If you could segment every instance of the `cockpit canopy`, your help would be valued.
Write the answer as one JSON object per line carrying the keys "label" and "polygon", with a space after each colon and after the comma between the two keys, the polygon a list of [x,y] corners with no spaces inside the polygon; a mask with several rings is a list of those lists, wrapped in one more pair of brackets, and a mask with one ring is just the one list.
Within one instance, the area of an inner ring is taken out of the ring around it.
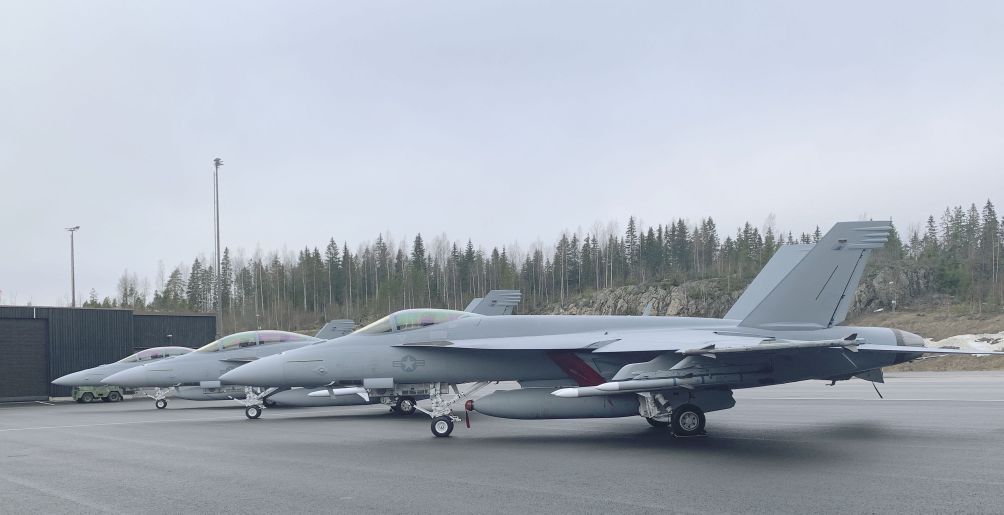
{"label": "cockpit canopy", "polygon": [[261,331],[249,331],[232,334],[219,339],[196,350],[196,352],[216,352],[248,347],[280,343],[299,342],[306,344],[318,340],[313,337],[296,333],[274,330],[263,330]]}
{"label": "cockpit canopy", "polygon": [[147,349],[135,353],[122,359],[117,361],[117,363],[127,363],[147,361],[164,358],[182,355],[194,351],[190,348],[177,346],[170,346],[166,347],[159,347]]}
{"label": "cockpit canopy", "polygon": [[441,309],[409,309],[396,312],[380,319],[356,331],[357,334],[383,334],[413,330],[452,321],[461,318],[476,316],[482,316],[469,312]]}

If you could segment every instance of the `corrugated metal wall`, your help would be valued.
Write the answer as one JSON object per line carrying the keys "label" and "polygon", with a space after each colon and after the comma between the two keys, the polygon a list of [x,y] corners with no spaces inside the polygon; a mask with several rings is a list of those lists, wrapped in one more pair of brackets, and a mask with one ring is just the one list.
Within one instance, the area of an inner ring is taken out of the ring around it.
{"label": "corrugated metal wall", "polygon": [[181,314],[173,315],[137,313],[134,316],[133,337],[132,346],[136,349],[173,345],[197,348],[215,339],[215,316],[210,314]]}
{"label": "corrugated metal wall", "polygon": [[43,319],[0,319],[0,402],[26,400],[45,400],[49,391],[47,349],[47,331],[48,321]]}
{"label": "corrugated metal wall", "polygon": [[[215,318],[211,315],[182,315],[134,314],[132,310],[43,307],[0,306],[0,318],[27,319],[48,319],[48,356],[49,380],[76,371],[115,361],[134,352],[134,347],[142,348],[165,345],[162,338],[167,334],[175,335],[170,344],[197,347],[213,340],[215,335]],[[70,394],[71,388],[50,385],[50,396],[65,396]],[[153,335],[159,335],[160,339],[149,346],[147,340],[154,339]],[[135,330],[137,325],[141,328],[139,334]]]}

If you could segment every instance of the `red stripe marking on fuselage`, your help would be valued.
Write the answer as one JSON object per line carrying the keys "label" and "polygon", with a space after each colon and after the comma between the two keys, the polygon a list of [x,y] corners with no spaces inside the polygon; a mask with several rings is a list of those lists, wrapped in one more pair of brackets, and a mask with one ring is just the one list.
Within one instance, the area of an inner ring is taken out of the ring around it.
{"label": "red stripe marking on fuselage", "polygon": [[577,382],[578,386],[594,386],[605,383],[607,380],[575,354],[571,352],[549,352],[548,357],[556,364],[571,378]]}

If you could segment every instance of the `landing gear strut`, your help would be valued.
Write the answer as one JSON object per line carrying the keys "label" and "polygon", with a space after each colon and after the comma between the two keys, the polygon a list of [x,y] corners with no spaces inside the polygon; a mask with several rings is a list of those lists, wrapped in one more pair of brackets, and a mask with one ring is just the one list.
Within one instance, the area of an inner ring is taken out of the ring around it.
{"label": "landing gear strut", "polygon": [[[431,411],[415,405],[415,409],[427,414],[432,418],[431,431],[437,437],[446,437],[450,435],[456,422],[461,422],[460,418],[452,414],[452,406],[490,384],[486,381],[477,383],[464,393],[460,392],[456,385],[445,383],[433,383],[429,385],[429,398],[432,403]],[[453,398],[449,400],[443,399],[442,390],[453,390]]]}
{"label": "landing gear strut", "polygon": [[155,400],[155,405],[157,409],[164,409],[167,405],[167,401],[166,397],[169,390],[158,387],[154,389],[154,394],[152,395],[147,394],[147,396]]}
{"label": "landing gear strut", "polygon": [[646,421],[653,427],[659,428],[663,428],[669,426],[669,422],[650,417],[646,417]]}
{"label": "landing gear strut", "polygon": [[245,386],[245,396],[242,400],[231,398],[233,400],[245,406],[245,416],[250,420],[258,419],[261,415],[265,407],[269,405],[268,397],[277,392],[279,388],[270,388],[264,391],[260,391],[254,388]]}

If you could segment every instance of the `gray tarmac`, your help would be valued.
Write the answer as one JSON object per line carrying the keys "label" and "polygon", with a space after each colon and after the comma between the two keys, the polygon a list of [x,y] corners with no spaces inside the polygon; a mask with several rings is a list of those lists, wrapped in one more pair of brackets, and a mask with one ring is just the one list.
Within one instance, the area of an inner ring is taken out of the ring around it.
{"label": "gray tarmac", "polygon": [[547,421],[504,420],[473,414],[471,430],[459,424],[450,439],[432,437],[427,416],[394,417],[382,406],[267,410],[259,421],[247,421],[236,403],[172,400],[167,410],[155,410],[150,399],[84,405],[65,402],[0,405],[0,513],[643,513],[662,512],[685,513],[1004,513],[1004,373],[903,373],[887,377],[880,401],[869,383],[855,380],[830,387],[817,381],[737,392],[736,408],[708,415],[708,437],[676,439],[639,418]]}

